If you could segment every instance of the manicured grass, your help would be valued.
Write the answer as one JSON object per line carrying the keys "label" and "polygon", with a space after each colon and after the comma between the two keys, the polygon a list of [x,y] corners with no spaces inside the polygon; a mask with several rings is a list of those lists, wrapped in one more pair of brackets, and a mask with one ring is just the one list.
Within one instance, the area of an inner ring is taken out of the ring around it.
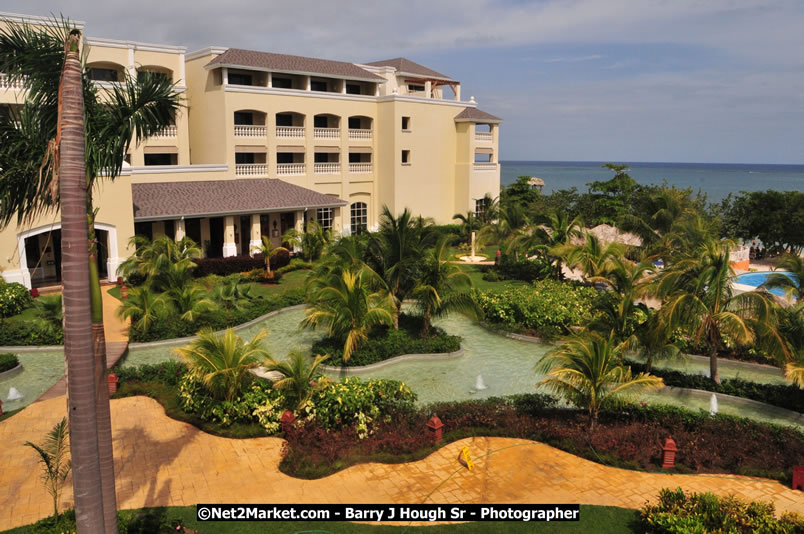
{"label": "manicured grass", "polygon": [[278,284],[271,284],[249,283],[252,287],[252,294],[255,296],[275,296],[287,290],[303,287],[307,276],[310,271],[308,269],[292,271],[282,276]]}
{"label": "manicured grass", "polygon": [[[277,534],[295,534],[305,532],[313,532],[339,534],[365,534],[370,533],[399,534],[407,533],[428,534],[478,534],[539,533],[544,532],[568,534],[583,534],[591,532],[606,534],[633,533],[638,520],[638,511],[614,507],[581,505],[580,521],[555,523],[533,522],[479,522],[447,525],[439,524],[417,527],[359,524],[344,522],[297,521],[263,522],[197,522],[195,506],[181,507],[151,508],[121,512],[135,528],[130,528],[128,532],[155,534],[170,530],[158,530],[155,524],[169,525],[176,520],[182,520],[184,525],[201,533],[245,534],[271,532]],[[1,534],[31,534],[49,531],[35,529],[31,525],[5,531]],[[226,501],[225,496],[220,496],[221,502]]]}
{"label": "manicured grass", "polygon": [[529,283],[517,280],[487,281],[482,278],[483,274],[480,270],[480,266],[476,265],[468,265],[456,264],[460,269],[468,274],[474,287],[482,291],[490,291],[488,290],[500,291],[511,288],[523,286]]}

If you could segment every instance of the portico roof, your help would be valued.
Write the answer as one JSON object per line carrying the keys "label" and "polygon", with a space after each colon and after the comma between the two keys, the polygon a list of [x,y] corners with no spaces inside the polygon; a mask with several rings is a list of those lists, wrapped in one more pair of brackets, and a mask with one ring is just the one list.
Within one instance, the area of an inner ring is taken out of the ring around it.
{"label": "portico roof", "polygon": [[229,180],[144,183],[132,183],[132,194],[134,207],[134,220],[138,222],[186,217],[198,217],[261,213],[281,211],[296,211],[311,208],[340,207],[349,204],[333,196],[323,194],[276,179],[236,179]]}

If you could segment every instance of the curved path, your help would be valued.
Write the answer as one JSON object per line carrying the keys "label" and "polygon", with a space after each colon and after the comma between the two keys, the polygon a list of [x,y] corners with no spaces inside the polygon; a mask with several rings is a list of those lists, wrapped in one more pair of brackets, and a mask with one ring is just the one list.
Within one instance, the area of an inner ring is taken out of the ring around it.
{"label": "curved path", "polygon": [[[697,476],[641,473],[602,466],[542,444],[519,439],[497,438],[470,438],[449,444],[421,461],[396,465],[360,464],[320,480],[299,480],[278,472],[282,442],[281,438],[229,439],[209,435],[187,424],[170,419],[156,401],[146,397],[133,397],[111,401],[119,508],[192,505],[202,502],[253,503],[416,503],[425,501],[436,503],[578,503],[638,508],[664,487],[738,495],[747,499],[773,500],[778,510],[804,512],[804,493],[791,490],[778,482],[726,475]],[[65,399],[61,397],[33,404],[10,419],[0,422],[0,510],[0,530],[31,523],[52,513],[52,501],[39,480],[39,469],[34,451],[22,445],[27,440],[38,442],[65,412]],[[459,466],[455,458],[463,445],[468,446],[476,465],[471,473]],[[72,488],[69,480],[60,506],[71,506]]]}

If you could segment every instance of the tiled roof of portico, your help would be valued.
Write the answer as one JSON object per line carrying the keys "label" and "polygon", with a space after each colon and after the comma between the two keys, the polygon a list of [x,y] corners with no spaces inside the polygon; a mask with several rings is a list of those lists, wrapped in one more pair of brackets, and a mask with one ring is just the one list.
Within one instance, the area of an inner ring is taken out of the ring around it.
{"label": "tiled roof of portico", "polygon": [[348,205],[345,201],[276,179],[240,179],[232,180],[145,183],[132,184],[132,192],[135,221],[143,221],[184,217],[216,216],[238,214],[245,214],[278,211],[293,211],[308,208],[338,207]]}

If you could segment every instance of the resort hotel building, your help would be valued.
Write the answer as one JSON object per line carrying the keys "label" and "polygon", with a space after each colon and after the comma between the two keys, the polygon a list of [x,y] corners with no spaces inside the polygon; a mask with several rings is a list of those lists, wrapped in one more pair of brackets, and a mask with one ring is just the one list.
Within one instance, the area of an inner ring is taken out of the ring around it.
{"label": "resort hotel building", "polygon": [[[89,76],[102,89],[143,72],[160,73],[173,81],[185,100],[172,125],[136,146],[133,142],[121,176],[114,181],[100,180],[94,196],[101,273],[111,281],[116,280],[118,265],[134,252],[128,242],[136,233],[152,239],[164,235],[177,239],[187,236],[198,242],[205,256],[222,257],[247,254],[267,235],[276,246],[288,228],[303,228],[306,221],[317,220],[325,229],[344,234],[375,227],[384,204],[396,215],[406,208],[439,223],[449,223],[454,214],[482,209],[484,195],[498,196],[500,185],[498,149],[500,119],[478,109],[474,98],[464,99],[459,80],[401,57],[361,64],[247,50],[212,47],[189,53],[182,47],[88,37],[84,39]],[[60,214],[51,213],[21,227],[13,223],[0,233],[0,273],[7,282],[20,282],[28,288],[60,283]],[[26,96],[24,90],[0,74],[0,111],[21,106]],[[49,19],[0,13],[0,23],[47,24]]]}

